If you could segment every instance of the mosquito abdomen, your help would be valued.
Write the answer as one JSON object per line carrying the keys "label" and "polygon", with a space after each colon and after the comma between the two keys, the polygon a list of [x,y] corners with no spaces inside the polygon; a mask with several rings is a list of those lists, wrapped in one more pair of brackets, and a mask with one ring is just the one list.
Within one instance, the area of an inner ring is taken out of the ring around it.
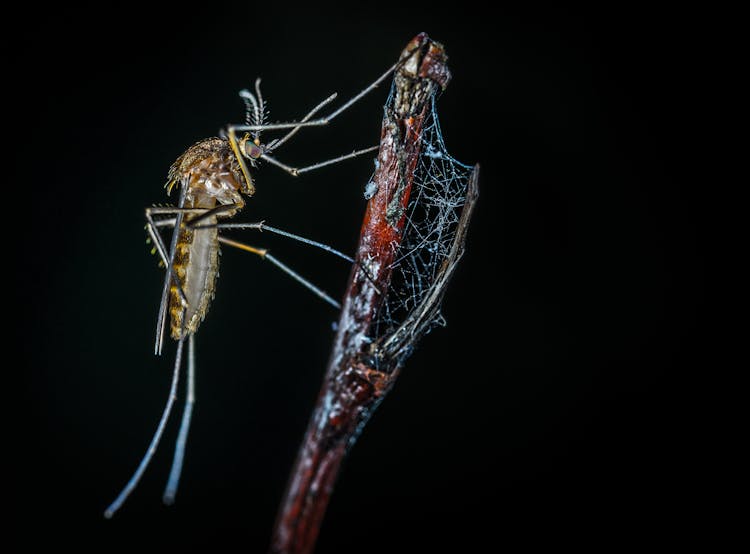
{"label": "mosquito abdomen", "polygon": [[[219,251],[218,232],[216,228],[204,228],[198,229],[182,228],[180,232],[175,253],[174,269],[188,305],[184,306],[177,284],[173,283],[170,289],[171,336],[177,340],[188,334],[195,333],[208,310],[215,291],[215,284],[218,271],[218,257]],[[200,223],[210,225],[216,224],[216,218],[209,218]]]}

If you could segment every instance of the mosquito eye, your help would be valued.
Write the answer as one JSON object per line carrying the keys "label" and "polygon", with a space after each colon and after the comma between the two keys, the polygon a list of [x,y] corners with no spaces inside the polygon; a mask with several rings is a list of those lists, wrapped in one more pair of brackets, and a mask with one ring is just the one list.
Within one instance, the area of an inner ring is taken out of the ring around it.
{"label": "mosquito eye", "polygon": [[245,142],[245,155],[252,159],[256,159],[260,158],[263,152],[260,146],[257,145],[250,141]]}

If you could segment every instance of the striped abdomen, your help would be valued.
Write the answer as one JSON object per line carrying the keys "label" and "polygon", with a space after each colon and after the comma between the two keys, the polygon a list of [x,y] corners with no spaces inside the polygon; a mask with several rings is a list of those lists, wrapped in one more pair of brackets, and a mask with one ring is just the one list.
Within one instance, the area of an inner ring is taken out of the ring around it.
{"label": "striped abdomen", "polygon": [[[217,229],[196,229],[182,228],[179,233],[173,266],[188,305],[184,307],[177,285],[173,282],[170,289],[169,310],[171,318],[171,336],[175,339],[180,339],[183,335],[195,333],[207,312],[214,294],[218,268],[219,245]],[[216,217],[204,220],[200,224],[216,224]]]}

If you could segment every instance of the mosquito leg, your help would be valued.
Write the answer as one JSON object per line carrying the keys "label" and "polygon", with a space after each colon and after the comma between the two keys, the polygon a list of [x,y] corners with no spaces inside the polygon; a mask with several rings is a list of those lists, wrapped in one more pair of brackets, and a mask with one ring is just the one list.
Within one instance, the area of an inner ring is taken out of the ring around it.
{"label": "mosquito leg", "polygon": [[251,195],[254,193],[255,189],[254,184],[244,160],[244,156],[240,151],[237,141],[234,127],[230,126],[227,130],[227,138],[231,148],[239,164],[247,186],[247,193]]}
{"label": "mosquito leg", "polygon": [[[154,215],[188,214],[193,213],[201,214],[201,219],[207,210],[203,208],[186,208],[164,207],[147,207],[145,210],[145,216],[147,220],[147,231],[165,267],[169,267],[168,257],[165,244],[156,229],[163,227],[175,228],[177,219],[159,220],[154,219]],[[172,268],[172,278],[177,280]],[[184,293],[180,291],[182,298],[186,301]]]}
{"label": "mosquito leg", "polygon": [[[268,231],[303,243],[318,248],[345,260],[351,263],[357,263],[367,278],[374,283],[374,279],[365,265],[351,257],[323,243],[306,238],[268,225],[263,222],[255,223],[230,223],[210,225],[200,225],[196,228],[242,229],[255,229],[261,231]],[[377,293],[383,294],[376,286]]]}
{"label": "mosquito leg", "polygon": [[[192,226],[197,222],[218,214],[233,211],[242,206],[234,203],[218,206],[214,209],[175,207],[147,207],[145,211],[147,222],[147,228],[149,235],[167,270],[158,319],[155,346],[155,354],[160,355],[163,345],[163,338],[166,326],[166,312],[167,298],[170,282],[181,283],[176,275],[171,260],[173,259],[178,233],[173,233],[170,255],[167,255],[166,247],[157,229],[161,227],[168,227],[179,228],[182,217],[188,214],[198,214],[187,226]],[[187,299],[182,287],[178,285],[178,291],[184,304],[187,304]],[[155,220],[153,216],[163,216],[166,215],[176,215],[177,217],[166,220]],[[180,203],[184,204],[184,199],[181,195]]]}
{"label": "mosquito leg", "polygon": [[184,292],[179,285],[179,281],[174,274],[172,261],[173,262],[178,241],[179,233],[177,232],[182,222],[185,206],[185,201],[187,193],[187,187],[181,187],[179,200],[176,213],[175,224],[175,230],[172,234],[164,281],[157,320],[156,336],[155,341],[155,354],[160,355],[162,351],[166,326],[170,285],[174,277],[174,282],[178,284],[178,288],[183,304],[187,304],[186,298]]}
{"label": "mosquito leg", "polygon": [[[301,128],[299,124],[295,124],[291,131],[280,139],[272,141],[269,145],[264,146],[264,151],[261,157],[278,165],[280,164],[265,154],[274,150],[294,136]],[[229,126],[226,131],[227,136],[234,153],[238,158],[246,178],[250,183],[249,176],[244,165],[244,161],[239,154],[239,149],[236,139],[237,126]],[[337,94],[333,94],[321,102],[316,106],[302,119],[300,123],[306,122],[317,112],[336,98]],[[246,90],[241,90],[239,94],[244,99],[250,100],[257,110],[258,101],[262,103],[262,100],[256,100],[254,95],[250,92]],[[257,94],[259,95],[259,79],[256,83]],[[259,136],[261,130],[256,130],[256,136]]]}
{"label": "mosquito leg", "polygon": [[204,228],[199,223],[214,216],[227,212],[230,212],[229,217],[231,213],[241,208],[243,204],[230,203],[232,204],[223,204],[211,209],[203,209],[201,215],[186,223],[186,227],[195,229],[196,228]]}
{"label": "mosquito leg", "polygon": [[[174,256],[178,234],[173,232],[169,255],[167,255],[166,247],[161,236],[156,230],[160,227],[169,226],[178,229],[184,214],[194,213],[203,214],[208,210],[201,208],[184,208],[184,189],[180,199],[180,207],[145,207],[145,216],[147,220],[147,231],[167,271],[163,288],[157,324],[155,344],[155,354],[160,356],[163,346],[163,339],[166,327],[167,297],[171,281],[178,283],[180,282],[176,275],[171,261]],[[167,221],[154,219],[154,215],[176,215],[176,217]],[[183,303],[187,305],[187,299],[182,287],[178,285],[178,292]]]}
{"label": "mosquito leg", "polygon": [[356,157],[360,155],[378,150],[379,146],[378,145],[367,148],[354,151],[350,153],[305,167],[297,168],[286,165],[272,157],[265,154],[261,158],[265,160],[289,173],[293,176],[297,176],[303,173],[317,169]]}
{"label": "mosquito leg", "polygon": [[329,295],[280,261],[269,253],[267,249],[262,249],[250,246],[228,238],[219,236],[218,239],[221,243],[255,254],[270,262],[301,284],[316,295],[337,309],[341,309],[341,305]]}
{"label": "mosquito leg", "polygon": [[[310,120],[312,116],[335,99],[338,93],[334,93],[321,102],[308,113],[299,123],[304,123]],[[301,126],[297,125],[292,130],[279,140],[274,141],[268,146],[266,151],[271,151],[276,149],[295,135],[301,128]]]}
{"label": "mosquito leg", "polygon": [[195,357],[194,334],[189,335],[187,369],[187,389],[186,400],[181,423],[175,448],[174,456],[167,485],[163,497],[163,502],[168,505],[173,504],[176,496],[182,470],[186,445],[195,399]]}
{"label": "mosquito leg", "polygon": [[262,231],[266,231],[286,237],[320,249],[339,257],[351,263],[355,262],[353,258],[323,243],[306,238],[265,224],[265,222],[256,222],[254,223],[225,223],[206,225],[199,225],[194,228],[199,229],[207,228],[230,229],[252,229]]}
{"label": "mosquito leg", "polygon": [[[156,231],[157,227],[165,226],[161,223],[154,220],[153,215],[157,213],[175,213],[172,211],[167,212],[161,211],[165,208],[159,208],[159,212],[155,212],[155,208],[147,207],[145,210],[145,215],[147,222],[147,226],[146,227],[150,237],[162,261],[172,274],[172,278],[177,282],[176,275],[173,269],[169,263],[169,258],[166,247],[160,234]],[[170,221],[174,222],[172,226],[176,223],[176,218]]]}
{"label": "mosquito leg", "polygon": [[184,338],[178,341],[173,374],[169,394],[166,404],[154,435],[145,454],[136,470],[131,478],[117,497],[104,512],[104,517],[110,519],[122,505],[138,484],[141,478],[152,458],[158,446],[175,400],[183,349]]}
{"label": "mosquito leg", "polygon": [[[408,60],[411,56],[405,56],[398,62],[390,67],[378,78],[329,115],[318,119],[310,119],[313,115],[333,100],[337,94],[331,95],[316,106],[298,122],[269,124],[239,125],[229,125],[226,129],[226,134],[232,149],[239,162],[248,185],[252,189],[252,183],[237,142],[236,132],[255,132],[256,136],[262,131],[284,130],[291,129],[284,137],[269,144],[261,155],[261,158],[266,160],[294,176],[376,150],[379,147],[373,147],[357,151],[322,162],[301,168],[294,168],[283,163],[268,155],[288,140],[302,128],[326,125],[332,120],[353,105],[383,82],[390,74]],[[253,103],[257,102],[250,91],[244,90],[239,93],[244,98],[252,98]],[[258,88],[256,83],[257,94],[260,95]]]}
{"label": "mosquito leg", "polygon": [[[207,208],[190,208],[167,206],[154,206],[146,208],[146,211],[153,215],[191,214],[196,214],[200,215],[206,213]],[[235,203],[230,205],[226,205],[232,208],[236,207]],[[223,205],[219,207],[225,206]]]}
{"label": "mosquito leg", "polygon": [[[154,350],[156,355],[160,355],[163,347],[163,341],[166,324],[166,311],[167,297],[170,285],[173,280],[176,284],[180,282],[175,273],[172,262],[176,245],[178,233],[174,231],[169,254],[167,254],[166,248],[160,235],[156,230],[159,225],[153,220],[153,208],[146,208],[145,212],[147,221],[147,228],[149,235],[165,266],[166,272],[158,316]],[[181,286],[178,286],[178,291],[184,304],[187,304],[187,298]],[[174,226],[178,227],[182,217],[180,212],[174,220]]]}
{"label": "mosquito leg", "polygon": [[154,223],[154,227],[158,228],[165,227],[170,228],[174,228],[176,223],[176,218],[172,218],[174,219],[155,220]]}
{"label": "mosquito leg", "polygon": [[227,212],[232,212],[242,207],[240,204],[233,203],[229,204],[223,204],[211,209],[203,208],[186,208],[164,207],[152,207],[146,208],[146,216],[150,224],[154,227],[175,227],[176,223],[176,219],[163,219],[157,220],[152,217],[153,215],[192,214],[197,214],[197,217],[186,223],[186,227],[191,228],[200,228],[203,226],[197,225],[201,220]]}
{"label": "mosquito leg", "polygon": [[266,131],[290,129],[305,127],[323,126],[327,124],[336,117],[353,105],[383,82],[389,75],[409,58],[408,56],[386,70],[382,75],[336,110],[327,116],[313,120],[296,122],[254,125],[235,125],[228,128],[234,131]]}

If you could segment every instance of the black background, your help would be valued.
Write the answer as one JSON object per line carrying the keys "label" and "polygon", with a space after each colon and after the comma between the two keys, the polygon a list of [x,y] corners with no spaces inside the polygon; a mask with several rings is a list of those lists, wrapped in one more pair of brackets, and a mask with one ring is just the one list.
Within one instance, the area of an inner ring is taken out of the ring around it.
{"label": "black background", "polygon": [[[104,521],[102,512],[130,476],[148,444],[167,395],[174,345],[156,359],[151,349],[163,274],[145,246],[143,207],[168,201],[163,188],[168,167],[187,146],[244,117],[237,91],[262,76],[272,120],[291,120],[335,90],[342,100],[362,88],[395,61],[405,44],[421,30],[445,45],[454,79],[438,102],[445,142],[457,160],[482,163],[479,201],[466,252],[443,306],[448,325],[425,338],[345,462],[320,535],[318,552],[499,551],[517,544],[603,549],[697,539],[702,526],[692,524],[700,488],[691,440],[701,428],[691,396],[692,369],[705,363],[708,351],[700,328],[705,309],[701,219],[694,189],[689,185],[694,73],[702,25],[673,13],[642,10],[574,14],[557,12],[491,14],[466,4],[452,6],[372,7],[355,12],[281,5],[213,6],[165,17],[141,10],[103,12],[35,14],[26,45],[20,45],[12,90],[20,96],[9,111],[19,164],[14,187],[6,184],[20,218],[15,297],[19,301],[21,361],[9,369],[22,383],[11,388],[12,460],[20,466],[10,477],[19,528],[27,545],[49,539],[80,550],[265,551],[283,489],[325,369],[336,313],[266,263],[237,251],[224,251],[216,299],[198,335],[197,403],[178,503],[169,509],[160,504],[177,425],[175,416],[140,486],[112,521]],[[257,192],[238,220],[266,222],[353,253],[365,204],[361,192],[373,168],[368,157],[295,179],[268,165],[255,172]],[[277,156],[291,164],[306,164],[377,142],[386,85],[327,128],[304,131]],[[267,235],[241,238],[263,246],[337,296],[343,293],[349,269],[340,259]],[[29,43],[42,54],[28,57]]]}

